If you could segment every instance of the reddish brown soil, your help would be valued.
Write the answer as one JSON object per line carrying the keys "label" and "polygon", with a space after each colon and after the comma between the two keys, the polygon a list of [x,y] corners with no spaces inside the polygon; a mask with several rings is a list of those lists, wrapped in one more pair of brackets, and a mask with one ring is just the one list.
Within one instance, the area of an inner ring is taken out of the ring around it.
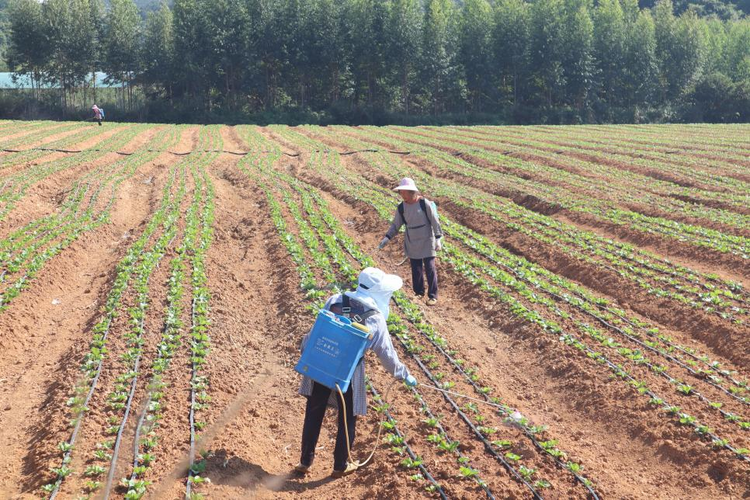
{"label": "reddish brown soil", "polygon": [[[576,138],[568,137],[544,137],[534,136],[533,139],[540,139],[551,146],[543,149],[552,151],[556,150],[552,146],[573,147],[581,150],[581,159],[589,159],[593,156],[595,162],[601,162],[602,158],[594,153],[610,153],[628,157],[652,159],[658,162],[664,160],[658,156],[650,155],[651,151],[670,154],[669,163],[695,168],[694,164],[681,161],[686,157],[693,160],[697,158],[715,160],[715,165],[698,167],[707,172],[714,173],[718,172],[745,182],[750,181],[750,176],[742,172],[742,167],[750,166],[750,160],[745,160],[733,158],[729,159],[721,157],[713,150],[707,151],[703,148],[684,144],[654,149],[637,149],[642,142],[624,141],[624,145],[613,147],[608,141],[586,138],[585,141],[595,145],[589,145],[567,142]],[[484,140],[493,140],[499,143],[510,143],[523,136],[523,134],[498,137],[471,129],[458,129],[459,135]],[[619,165],[637,172],[647,172],[653,176],[659,175],[658,170],[648,170],[623,161]],[[687,176],[677,176],[680,182],[690,182]],[[562,155],[576,155],[576,153],[567,151],[558,151]],[[632,150],[624,149],[625,145],[632,144]]]}
{"label": "reddish brown soil", "polygon": [[[669,237],[628,228],[590,214],[565,209],[558,205],[514,189],[501,188],[493,184],[469,176],[445,171],[436,167],[428,161],[415,155],[409,155],[405,159],[411,165],[433,175],[465,182],[489,193],[509,199],[526,208],[539,213],[552,216],[565,222],[569,222],[585,230],[594,230],[613,239],[627,242],[661,255],[667,256],[674,261],[695,269],[701,269],[706,263],[710,263],[710,268],[726,279],[742,282],[750,278],[750,270],[742,257],[679,241]],[[387,133],[385,137],[368,140],[374,144],[386,147],[393,147],[388,141]],[[464,159],[480,166],[487,166],[483,160],[463,154]],[[450,147],[438,146],[440,149],[452,151]],[[708,227],[716,224],[709,222]]]}
{"label": "reddish brown soil", "polygon": [[[272,222],[266,194],[242,169],[257,172],[253,158],[225,153],[217,155],[207,171],[215,192],[215,221],[206,263],[210,293],[210,349],[206,366],[211,403],[199,416],[207,422],[200,448],[207,450],[206,484],[194,488],[210,498],[408,498],[431,497],[399,462],[403,459],[375,440],[380,415],[372,410],[358,422],[354,456],[361,458],[379,444],[373,463],[354,475],[337,481],[329,477],[336,423],[331,412],[325,420],[313,472],[304,478],[290,472],[297,462],[305,399],[297,395],[299,378],[293,369],[300,340],[313,321],[295,267]],[[750,466],[725,450],[715,450],[688,427],[679,425],[604,367],[547,332],[514,316],[508,307],[477,288],[439,257],[440,283],[439,306],[418,305],[426,320],[469,367],[475,367],[483,387],[538,425],[548,426],[543,439],[555,439],[570,461],[581,463],[601,498],[745,498],[750,496]],[[172,168],[191,159],[164,153],[119,187],[110,223],[86,234],[53,259],[0,316],[0,446],[0,498],[38,498],[39,487],[53,479],[47,469],[60,466],[58,443],[69,438],[67,400],[120,260],[145,227],[160,202]],[[738,370],[737,379],[750,375],[748,330],[661,298],[657,300],[609,270],[586,263],[447,200],[440,200],[441,214],[482,233],[493,242],[583,286],[623,308],[629,316],[652,323],[680,343]],[[259,130],[293,156],[283,156],[274,167],[305,182],[304,187],[320,194],[346,233],[385,270],[404,276],[407,293],[411,284],[408,267],[395,265],[400,259],[400,241],[379,252],[374,251],[386,228],[375,209],[338,187],[336,179],[308,164],[311,152],[270,129]],[[147,474],[151,498],[184,498],[186,461],[189,451],[190,359],[184,344],[169,366],[156,459]],[[481,498],[485,493],[473,482],[459,477],[455,456],[439,451],[423,437],[431,432],[411,395],[399,383],[389,394],[390,410],[409,443],[451,498]],[[136,298],[131,290],[126,292],[120,317],[113,323],[109,357],[73,454],[74,474],[65,481],[59,498],[78,498],[86,480],[80,475],[107,425],[105,399],[120,368],[129,308]],[[508,474],[440,395],[422,390],[423,397],[497,498],[528,498],[530,493]],[[493,439],[511,439],[515,452],[553,486],[541,493],[548,499],[586,498],[585,489],[519,432],[487,408],[480,409],[486,424],[499,430]],[[28,192],[13,215],[0,224],[0,237],[40,216],[54,212],[71,183],[93,168],[111,166],[118,158],[106,155],[48,178]],[[700,418],[737,446],[750,447],[750,436],[693,398],[679,396],[664,379],[627,361],[625,367],[670,401]],[[142,380],[147,380],[163,324],[169,266],[180,234],[152,277]],[[748,276],[730,260],[638,240],[653,252],[674,256],[695,269],[741,278]],[[375,169],[367,155],[340,156],[345,175],[384,188],[397,179]],[[435,368],[456,383],[455,391],[472,394],[472,389],[437,349],[412,328],[410,333],[426,354],[435,355]],[[130,473],[133,422],[144,401],[145,387],[138,388],[118,465],[116,480]],[[748,419],[747,408],[698,380],[694,385],[712,399]],[[241,152],[249,150],[236,127],[221,127],[224,151]],[[393,382],[370,354],[366,366],[373,385],[383,393]],[[558,219],[628,241],[636,237],[558,213]],[[297,193],[276,176],[267,178],[274,197],[283,204],[282,192],[299,201]],[[394,338],[398,355],[422,383],[428,380],[416,362]],[[193,151],[200,128],[186,129],[175,151]],[[287,207],[281,209],[290,232],[299,240],[300,229]],[[426,162],[403,158],[406,166],[443,176]],[[184,336],[190,324],[190,281],[183,302]],[[137,150],[155,133],[151,130],[136,137],[125,149]],[[572,319],[558,321],[568,331],[583,316],[564,306]],[[308,132],[309,136],[342,151],[335,139]],[[184,214],[196,186],[189,171]],[[687,377],[678,366],[666,363],[672,376]],[[613,360],[618,354],[602,348]],[[122,488],[112,498],[122,498]]]}
{"label": "reddish brown soil", "polygon": [[[92,161],[83,161],[47,177],[40,182],[29,187],[26,193],[9,214],[0,228],[0,238],[6,237],[8,231],[21,227],[38,218],[52,214],[60,208],[60,204],[64,202],[68,194],[72,191],[74,182],[95,169],[104,168],[126,158],[115,153],[105,153],[98,156]],[[155,127],[143,133],[139,134],[121,149],[126,152],[131,152],[144,146],[159,129]],[[43,162],[52,162],[70,156],[63,153],[54,153],[48,157],[30,163],[18,166],[18,171]],[[116,131],[108,132],[86,142],[88,148],[115,133]]]}

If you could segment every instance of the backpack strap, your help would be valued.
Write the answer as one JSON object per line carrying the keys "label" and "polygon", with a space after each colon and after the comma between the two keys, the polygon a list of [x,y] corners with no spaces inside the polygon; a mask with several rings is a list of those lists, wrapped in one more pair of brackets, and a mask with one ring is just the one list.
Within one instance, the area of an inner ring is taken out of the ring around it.
{"label": "backpack strap", "polygon": [[[423,197],[419,198],[419,203],[422,210],[426,217],[427,213],[427,200]],[[428,222],[431,226],[432,224],[430,220],[428,216],[427,218]]]}
{"label": "backpack strap", "polygon": [[351,316],[351,301],[350,297],[343,293],[342,304],[342,311],[343,315],[347,317],[353,321],[364,325],[366,320],[374,315],[380,312],[376,309],[370,309],[361,314],[356,314],[353,316]]}
{"label": "backpack strap", "polygon": [[404,202],[400,202],[397,208],[398,212],[400,215],[405,225],[406,223],[404,215]]}

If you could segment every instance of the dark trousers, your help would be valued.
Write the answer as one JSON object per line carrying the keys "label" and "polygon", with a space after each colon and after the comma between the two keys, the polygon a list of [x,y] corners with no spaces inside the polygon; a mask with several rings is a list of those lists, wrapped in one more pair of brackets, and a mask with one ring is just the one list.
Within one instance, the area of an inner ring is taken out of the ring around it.
{"label": "dark trousers", "polygon": [[[314,459],[315,451],[331,390],[323,385],[314,382],[312,395],[308,397],[302,435],[302,442],[300,463],[307,466],[312,465]],[[334,456],[334,470],[342,471],[346,469],[348,458],[344,421],[339,392],[336,391],[339,406],[338,417],[338,428]],[[351,385],[344,396],[349,437],[349,448],[353,444],[355,435],[356,417],[353,413],[353,393]]]}
{"label": "dark trousers", "polygon": [[428,285],[428,297],[438,299],[438,281],[436,268],[435,257],[429,257],[422,259],[410,259],[412,274],[413,291],[418,295],[423,296],[425,292],[424,279],[424,274],[426,273]]}

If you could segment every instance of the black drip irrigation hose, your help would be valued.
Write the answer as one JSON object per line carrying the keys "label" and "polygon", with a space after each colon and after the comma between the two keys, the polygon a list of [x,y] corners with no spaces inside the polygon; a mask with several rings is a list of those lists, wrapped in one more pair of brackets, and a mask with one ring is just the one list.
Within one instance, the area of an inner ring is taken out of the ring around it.
{"label": "black drip irrigation hose", "polygon": [[[552,457],[558,467],[571,473],[577,481],[581,483],[588,491],[592,499],[599,500],[599,497],[595,491],[585,479],[577,473],[571,470],[557,457],[550,455],[547,451],[528,429],[524,426],[519,425],[524,435],[530,439],[537,449]],[[497,407],[500,412],[504,411],[502,405],[491,402],[489,397],[484,393],[480,389],[467,373],[455,361],[443,348],[432,340],[428,338],[431,344],[441,352],[449,361],[465,378],[472,387],[479,393],[483,395],[484,399],[492,405]],[[344,246],[345,250],[359,263],[358,257],[352,253],[348,246]],[[421,362],[417,360],[422,366]]]}
{"label": "black drip irrigation hose", "polygon": [[[484,445],[486,451],[494,458],[501,463],[506,470],[518,481],[529,489],[535,499],[540,500],[544,499],[536,490],[505,458],[494,449],[492,445],[460,408],[458,404],[445,392],[441,392],[444,398],[476,436]],[[434,377],[427,367],[415,356],[411,356],[414,360],[429,379],[435,386],[439,386],[439,382]]]}
{"label": "black drip irrigation hose", "polygon": [[[137,477],[136,470],[140,461],[139,459],[140,443],[140,437],[143,425],[148,415],[154,392],[153,387],[149,388],[148,397],[143,407],[143,409],[140,415],[135,429],[133,447],[133,471],[130,477],[130,482],[134,481]],[[166,333],[170,327],[166,323],[162,331],[162,338]],[[152,384],[154,378],[156,375],[152,373]]]}
{"label": "black drip irrigation hose", "polygon": [[[709,379],[702,377],[693,369],[680,360],[667,353],[663,353],[657,349],[646,344],[642,341],[634,336],[627,333],[620,328],[610,323],[603,318],[587,310],[580,306],[573,304],[562,296],[554,292],[544,289],[540,286],[532,283],[525,280],[520,272],[513,268],[507,265],[491,259],[498,265],[515,274],[518,279],[528,282],[538,290],[551,296],[559,302],[563,302],[592,317],[606,327],[616,332],[645,349],[662,356],[668,360],[673,362],[685,370],[698,379],[704,381],[710,385],[732,397],[744,404],[750,404],[750,402],[747,401]],[[659,374],[667,378],[670,383],[677,384],[676,380],[664,372],[657,371],[652,363],[646,362],[645,365],[655,373]],[[710,402],[706,397],[696,391],[692,391],[701,401]],[[719,409],[722,415],[726,417],[730,415],[726,411]]]}
{"label": "black drip irrigation hose", "polygon": [[[570,339],[571,344],[583,351],[590,357],[596,360],[600,360],[610,368],[617,375],[627,379],[635,387],[639,387],[641,383],[619,366],[615,364],[605,356],[594,351],[579,340],[574,335],[565,333],[561,331],[562,336],[560,340],[567,344],[569,343],[564,337]],[[722,439],[710,432],[702,432],[700,426],[694,422],[689,423],[694,427],[699,434],[711,437],[716,441],[722,442],[722,447],[731,451],[742,460],[750,461],[750,456],[746,455],[740,455],[735,448],[728,444],[723,444]],[[677,385],[678,381],[662,371],[655,370],[654,365],[644,360],[643,364],[650,369],[666,378],[672,384]],[[693,390],[688,394],[694,394],[700,400],[709,404],[710,401],[701,394]],[[653,398],[664,402],[650,390],[646,390],[640,394],[653,395]],[[720,409],[719,410],[723,415],[727,413]],[[665,404],[665,408],[669,408],[670,405]],[[472,271],[475,275],[477,271]]]}
{"label": "black drip irrigation hose", "polygon": [[[559,302],[565,303],[587,315],[592,317],[606,327],[616,332],[645,349],[657,354],[676,364],[687,371],[696,378],[703,381],[728,395],[743,404],[750,405],[750,401],[746,400],[711,380],[701,376],[692,368],[679,359],[654,347],[650,346],[633,335],[629,334],[620,328],[612,324],[605,319],[584,308],[569,301],[565,297],[544,288],[527,280],[520,271],[491,257],[485,256],[499,266],[514,274],[518,279],[531,285],[542,292],[551,296]],[[670,343],[666,344],[684,352],[684,348],[680,348]],[[628,318],[621,318],[628,322],[631,326],[636,327]],[[576,292],[572,292],[581,300],[588,300],[583,298]],[[730,378],[735,385],[742,386],[738,382]],[[599,304],[594,304],[600,308],[605,308]]]}
{"label": "black drip irrigation hose", "polygon": [[[662,270],[651,264],[639,261],[634,257],[620,255],[615,251],[608,251],[609,254],[614,254],[614,256],[631,262],[635,265],[643,267],[668,276],[681,277],[678,273]],[[515,218],[500,211],[494,211],[492,212],[485,212],[490,217],[504,224],[514,224],[511,219]],[[596,261],[596,265],[609,270],[620,276],[624,273],[606,262]],[[579,259],[576,249],[561,241],[556,241],[556,246],[563,247],[568,250],[563,250]],[[739,290],[732,290],[732,292],[740,295],[738,300],[745,301],[750,300],[750,292],[742,288]],[[556,228],[540,222],[538,224],[546,228],[554,229],[559,233],[569,235],[569,231],[562,229]],[[652,257],[647,258],[670,265],[675,265],[668,260],[664,260]],[[700,286],[707,289],[706,283],[699,283]],[[503,217],[509,217],[512,222],[507,222]],[[459,205],[465,208],[472,208],[465,205]],[[688,279],[689,283],[696,284],[696,283]],[[585,250],[591,250],[590,248],[584,247]],[[608,244],[615,244],[613,241]],[[718,310],[715,314],[719,314]],[[725,284],[730,289],[732,288]]]}
{"label": "black drip irrigation hose", "polygon": [[[599,497],[595,491],[585,479],[577,473],[569,469],[558,457],[549,454],[536,437],[523,425],[518,424],[519,427],[527,438],[531,440],[535,447],[547,455],[552,457],[558,467],[571,473],[577,481],[581,483],[588,491],[592,499],[599,500]],[[477,393],[481,394],[484,399],[488,404],[497,408],[501,416],[508,411],[502,405],[492,402],[489,396],[480,390],[481,389],[471,378],[459,364],[440,346],[430,339],[428,339],[449,361],[464,377]]]}
{"label": "black drip irrigation hose", "polygon": [[[695,354],[690,352],[684,347],[664,339],[657,337],[657,339],[662,343],[681,352],[687,356],[698,362],[700,362],[713,369],[716,369],[713,365]],[[631,319],[612,312],[604,305],[596,302],[592,302],[594,306],[601,310],[615,315],[621,320],[625,321],[629,326],[638,329],[643,329],[643,327],[635,324]],[[719,370],[720,373],[737,387],[745,387],[745,385],[728,374],[723,373]],[[571,289],[571,293],[583,301],[590,302],[586,296],[579,292]],[[750,401],[745,401],[741,398],[730,392],[729,393],[730,395],[747,404],[750,404]],[[604,266],[615,272],[617,270],[608,266]],[[592,314],[579,306],[575,306],[590,314]],[[698,373],[693,374],[702,379]],[[506,265],[496,262],[497,264],[505,266]],[[666,353],[661,353],[667,356],[671,356]],[[721,386],[716,386],[725,391]],[[653,337],[650,333],[646,335]]]}
{"label": "black drip irrigation hose", "polygon": [[[126,406],[124,415],[119,428],[110,462],[110,466],[103,495],[104,500],[108,499],[111,491],[112,485],[116,471],[117,460],[121,443],[122,437],[131,408],[133,399],[137,385],[138,376],[137,372],[140,365],[140,356],[138,356],[134,365],[134,370],[136,374],[131,382],[131,387]],[[143,321],[141,320],[141,326]]]}
{"label": "black drip irrigation hose", "polygon": [[[528,487],[532,493],[537,498],[542,498],[532,485],[527,482],[501,455],[497,454],[490,444],[460,409],[458,406],[447,394],[443,393],[443,395],[482,442],[489,453],[503,464],[510,473]],[[566,467],[554,456],[556,462],[562,469],[570,471],[578,481],[586,487],[593,498],[597,500],[599,498],[595,492],[584,479],[577,474]],[[435,344],[430,338],[430,340],[446,357],[451,363],[461,371],[475,389],[478,389],[476,385],[471,379],[439,345]],[[412,358],[416,361],[431,381],[438,384],[429,371],[417,357],[411,354]],[[535,445],[546,454],[548,454],[544,448],[533,437],[523,426],[520,426],[524,434],[531,438]],[[359,262],[358,257],[352,253],[350,248],[346,245],[342,245],[345,251],[351,255],[355,260]],[[335,235],[336,228],[331,227],[329,222],[328,225]],[[493,406],[501,408],[501,406],[494,403],[489,403]],[[485,394],[485,400],[490,401]],[[399,341],[403,342],[399,337]]]}
{"label": "black drip irrigation hose", "polygon": [[[419,396],[423,411],[427,414],[429,418],[435,420],[435,428],[439,431],[441,435],[447,438],[448,434],[444,427],[440,424],[439,420],[432,412],[427,405],[422,395],[418,392],[416,388],[411,388],[413,392]],[[485,481],[484,482],[478,474],[476,480],[477,484],[483,489],[489,500],[496,500],[496,497],[492,493]],[[457,451],[459,458],[463,458],[465,456],[459,451]]]}
{"label": "black drip irrigation hose", "polygon": [[[190,500],[191,496],[192,483],[191,479],[193,475],[193,469],[195,461],[195,450],[196,446],[195,431],[195,413],[196,391],[194,382],[196,377],[197,371],[195,361],[192,362],[191,379],[191,385],[190,408],[189,414],[190,436],[189,462],[188,475],[186,486],[186,499]],[[193,325],[195,325],[196,307],[196,299],[194,295],[192,300],[191,319]]]}
{"label": "black drip irrigation hose", "polygon": [[[652,264],[645,262],[641,262],[633,257],[623,255],[619,255],[615,252],[608,251],[616,257],[629,261],[635,265],[640,266],[652,271],[669,276],[680,278],[684,278],[690,283],[694,285],[699,285],[710,291],[705,283],[696,283],[677,273],[659,269]],[[618,275],[623,276],[624,271],[618,270],[613,264],[597,261],[597,265]],[[750,292],[741,289],[739,290],[733,290],[732,293],[737,293],[740,295],[739,300],[744,301],[750,300]],[[576,254],[576,250],[560,242],[560,246],[565,246],[569,251],[568,253]],[[668,260],[663,262],[670,264]],[[590,249],[583,247],[587,250]],[[716,313],[719,314],[718,310]]]}
{"label": "black drip irrigation hose", "polygon": [[[386,407],[382,410],[386,417],[394,426],[392,430],[402,441],[404,447],[411,460],[417,460],[418,457],[406,441],[405,437],[398,428],[394,419]],[[434,488],[434,492],[438,493],[441,499],[447,499],[448,498],[440,485],[421,462],[418,467],[426,479],[431,483]],[[380,403],[384,401],[370,380],[367,384],[374,396]],[[481,485],[490,499],[495,500],[486,485]],[[343,289],[344,283],[337,284],[339,289]],[[188,482],[188,491],[187,495],[189,500],[190,492]],[[423,407],[426,407],[424,401],[422,400]],[[299,193],[303,194],[301,189]]]}
{"label": "black drip irrigation hose", "polygon": [[[68,442],[70,449],[66,451],[63,457],[63,463],[69,461],[79,432],[82,421],[83,411],[76,420],[76,424]],[[83,408],[87,408],[90,400],[95,390],[99,378],[101,374],[104,358],[102,358],[99,363],[96,374],[86,398],[83,404]],[[49,500],[54,500],[59,492],[62,481],[58,479],[55,484],[55,487],[51,493]],[[103,336],[102,340],[105,342],[110,332],[111,318],[109,318],[105,334]]]}
{"label": "black drip irrigation hose", "polygon": [[[384,413],[388,420],[394,424],[393,432],[399,437],[403,439],[403,444],[409,456],[412,460],[418,460],[417,456],[406,441],[405,437],[399,430],[395,424],[395,420],[387,409],[384,409]],[[424,465],[420,463],[419,468],[426,479],[435,487],[435,491],[443,500],[447,500],[448,498],[444,491],[438,482],[430,473]],[[371,382],[368,385],[370,390],[378,401],[383,401],[380,395]]]}
{"label": "black drip irrigation hose", "polygon": [[[91,187],[91,182],[84,182],[86,188],[80,196],[80,200],[72,212],[72,216],[77,217],[84,199],[88,193]],[[33,235],[29,241],[43,239],[51,233],[62,228],[58,226]],[[74,219],[66,223],[58,235],[64,235],[69,227],[74,224],[81,221]],[[63,211],[56,215],[57,219],[61,220],[69,216],[65,213],[71,209],[67,206]],[[92,195],[92,199],[96,199],[107,184],[101,183],[96,192]],[[7,262],[20,249],[16,248],[3,259]],[[33,227],[31,230],[22,228],[23,234],[29,234],[34,232]],[[75,189],[74,197],[80,195],[76,194],[81,190],[81,183]],[[0,284],[4,281],[3,277],[6,275],[6,269],[0,275]]]}
{"label": "black drip irrigation hose", "polygon": [[[131,382],[131,387],[125,409],[125,412],[121,421],[113,450],[112,457],[110,461],[110,467],[102,499],[107,500],[109,497],[116,470],[117,461],[123,433],[128,420],[137,386],[139,369],[144,347],[141,346],[141,351],[136,358],[133,368],[134,376]],[[163,257],[177,235],[173,235],[165,245],[163,253],[159,258],[159,262]],[[150,280],[150,276],[160,267],[158,260],[154,267],[149,273],[149,277],[146,281],[147,287]],[[140,318],[139,331],[144,332],[145,310],[144,315]],[[136,458],[137,460],[137,438],[135,441]],[[141,340],[141,335],[137,340]]]}
{"label": "black drip irrigation hose", "polygon": [[[76,419],[76,424],[68,442],[70,448],[63,456],[63,463],[67,463],[70,459],[83,419],[84,411]],[[102,357],[97,367],[97,372],[92,381],[91,386],[82,407],[87,408],[90,400],[96,388],[103,367],[104,357]],[[58,479],[52,492],[51,492],[49,500],[54,500],[59,492],[60,488],[62,484],[62,480]],[[112,321],[112,317],[111,316],[107,321],[107,326],[101,340],[105,343],[109,335]],[[176,169],[173,172],[173,181],[176,176]]]}
{"label": "black drip irrigation hose", "polygon": [[[213,149],[193,150],[181,152],[155,149],[139,149],[138,152],[159,152],[166,153],[178,156],[185,156],[197,153],[221,153],[239,156],[258,155],[263,154],[270,155],[279,154],[274,151],[255,151],[249,152]],[[129,152],[115,151],[104,149],[93,148],[81,150],[37,147],[39,148],[19,149],[12,149],[8,148],[0,149],[1,152],[16,153],[21,153],[34,151],[55,152],[70,154],[74,154],[88,152],[97,152],[112,153],[124,156],[129,156],[137,153]],[[365,149],[339,152],[331,149],[319,149],[307,151],[309,153],[316,153],[320,152],[331,153],[336,153],[341,156],[345,156],[364,153],[387,153],[399,155],[408,155],[423,152],[422,150],[403,151],[399,150],[377,149]],[[300,157],[301,153],[296,153],[282,152],[283,155],[290,157]],[[453,153],[453,156],[460,156],[466,153]],[[477,150],[474,152],[479,152],[482,150]]]}

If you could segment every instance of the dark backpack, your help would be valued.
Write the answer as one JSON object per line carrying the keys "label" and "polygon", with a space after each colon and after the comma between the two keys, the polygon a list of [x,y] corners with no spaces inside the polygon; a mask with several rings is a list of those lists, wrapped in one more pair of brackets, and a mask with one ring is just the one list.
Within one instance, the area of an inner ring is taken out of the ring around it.
{"label": "dark backpack", "polygon": [[[345,316],[355,322],[364,325],[367,319],[380,312],[376,309],[370,309],[361,314],[356,314],[352,317],[351,312],[352,309],[351,304],[351,298],[344,294],[342,297],[342,303],[340,307],[340,312],[339,312],[333,308],[339,309],[338,303],[331,307],[332,312]],[[355,302],[359,302],[355,300]]]}
{"label": "dark backpack", "polygon": [[[398,206],[398,211],[401,217],[406,225],[404,214],[405,209],[404,208],[404,202],[400,202]],[[427,205],[426,199],[423,197],[419,199],[420,208],[426,213],[427,209],[426,207]],[[438,207],[437,202],[430,200],[433,210],[436,219],[438,216]]]}

